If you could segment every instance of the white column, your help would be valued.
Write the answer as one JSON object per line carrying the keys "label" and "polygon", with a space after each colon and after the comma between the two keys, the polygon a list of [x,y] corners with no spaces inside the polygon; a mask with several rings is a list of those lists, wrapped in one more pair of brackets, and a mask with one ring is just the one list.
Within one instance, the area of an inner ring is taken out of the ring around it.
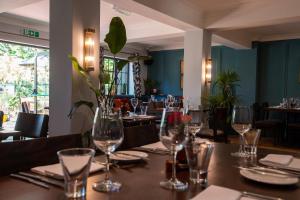
{"label": "white column", "polygon": [[211,50],[211,32],[207,30],[201,30],[195,30],[186,32],[184,38],[184,67],[183,90],[183,94],[185,101],[188,99],[192,107],[196,109],[201,104],[204,91],[205,83],[205,59],[210,58]]}
{"label": "white column", "polygon": [[87,112],[82,109],[79,113],[75,114],[71,121],[67,116],[73,103],[81,99],[88,100],[93,100],[93,97],[89,90],[86,86],[84,81],[73,71],[71,63],[67,54],[71,54],[79,59],[79,61],[82,65],[83,54],[84,28],[93,28],[96,30],[95,39],[95,59],[96,57],[95,71],[91,73],[96,83],[99,65],[99,41],[100,35],[99,31],[100,27],[100,0],[51,0],[50,3],[50,89],[49,98],[50,114],[49,131],[50,135],[58,135],[84,132],[88,126],[86,122],[90,122],[90,120],[87,116]]}

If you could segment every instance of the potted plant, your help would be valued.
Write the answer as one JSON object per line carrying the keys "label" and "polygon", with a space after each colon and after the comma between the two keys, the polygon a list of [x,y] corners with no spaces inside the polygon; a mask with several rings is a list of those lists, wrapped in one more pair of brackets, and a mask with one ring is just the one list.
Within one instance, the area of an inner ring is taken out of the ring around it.
{"label": "potted plant", "polygon": [[213,86],[212,90],[216,89],[216,94],[208,97],[208,104],[210,112],[209,114],[210,124],[217,118],[219,119],[221,118],[215,115],[218,115],[217,110],[226,110],[227,115],[225,124],[225,129],[227,130],[231,130],[231,125],[230,127],[231,119],[231,112],[232,114],[233,105],[238,102],[238,98],[236,94],[235,93],[235,89],[238,85],[239,80],[240,82],[239,76],[236,72],[232,71],[225,71],[218,74],[212,86]]}
{"label": "potted plant", "polygon": [[159,84],[156,80],[154,80],[147,78],[148,79],[144,79],[145,94],[149,95],[152,94],[157,94],[158,90]]}

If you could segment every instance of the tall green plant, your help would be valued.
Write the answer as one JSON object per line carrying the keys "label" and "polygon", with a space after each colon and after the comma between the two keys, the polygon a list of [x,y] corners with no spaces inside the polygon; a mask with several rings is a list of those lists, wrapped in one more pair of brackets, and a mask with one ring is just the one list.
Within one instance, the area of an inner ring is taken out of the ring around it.
{"label": "tall green plant", "polygon": [[212,108],[219,107],[225,107],[229,108],[233,105],[238,101],[238,97],[236,96],[234,92],[236,87],[240,85],[238,83],[240,80],[239,76],[236,72],[227,70],[229,71],[225,71],[218,74],[216,79],[213,84],[213,89],[217,89],[217,93],[218,94],[209,96],[208,99],[209,106]]}

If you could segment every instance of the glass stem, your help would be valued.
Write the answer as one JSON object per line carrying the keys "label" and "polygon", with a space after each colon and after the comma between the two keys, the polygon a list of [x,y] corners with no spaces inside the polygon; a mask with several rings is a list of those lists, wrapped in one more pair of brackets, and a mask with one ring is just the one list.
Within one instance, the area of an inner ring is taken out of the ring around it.
{"label": "glass stem", "polygon": [[110,165],[109,167],[110,161],[109,154],[106,154],[106,170],[105,177],[105,181],[108,181],[109,179],[109,175]]}
{"label": "glass stem", "polygon": [[244,153],[244,135],[240,135],[240,147],[239,151],[240,153]]}
{"label": "glass stem", "polygon": [[134,107],[134,114],[136,114],[136,107]]}
{"label": "glass stem", "polygon": [[176,181],[176,160],[177,152],[173,150],[172,149],[171,154],[173,160],[171,161],[173,161],[172,164],[172,178],[171,178],[173,183],[174,182]]}

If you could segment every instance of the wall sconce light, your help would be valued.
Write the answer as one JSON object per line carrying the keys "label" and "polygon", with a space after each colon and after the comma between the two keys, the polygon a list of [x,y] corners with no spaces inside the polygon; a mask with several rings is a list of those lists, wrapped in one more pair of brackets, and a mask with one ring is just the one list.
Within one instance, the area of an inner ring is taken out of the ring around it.
{"label": "wall sconce light", "polygon": [[94,29],[89,28],[84,30],[84,66],[87,72],[88,71],[92,71],[94,70],[95,62],[95,55],[94,51],[95,45],[95,29]]}
{"label": "wall sconce light", "polygon": [[211,75],[212,63],[212,59],[206,59],[205,74],[205,82],[207,83],[211,83]]}

